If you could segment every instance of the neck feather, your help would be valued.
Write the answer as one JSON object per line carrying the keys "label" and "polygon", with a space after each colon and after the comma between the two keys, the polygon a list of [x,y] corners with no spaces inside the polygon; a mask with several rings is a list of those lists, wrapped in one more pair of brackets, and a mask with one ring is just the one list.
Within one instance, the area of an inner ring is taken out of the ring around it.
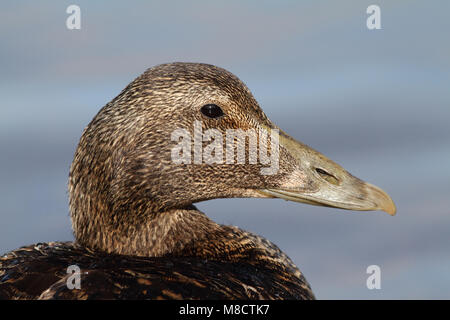
{"label": "neck feather", "polygon": [[[79,230],[75,229],[75,235],[79,244],[92,249],[110,253],[134,256],[152,257],[177,256],[199,257],[203,259],[212,260],[240,262],[241,261],[260,261],[265,265],[272,264],[282,266],[300,277],[300,272],[292,261],[275,245],[260,236],[244,231],[236,227],[219,225],[211,220],[192,205],[181,209],[174,209],[157,213],[144,222],[136,220],[134,224],[127,223],[115,224],[95,219],[98,224]],[[84,231],[91,230],[89,234]]]}
{"label": "neck feather", "polygon": [[218,235],[224,232],[223,227],[212,221],[203,213],[199,211],[193,206],[181,209],[174,209],[149,215],[144,222],[137,218],[133,224],[130,219],[116,223],[102,219],[87,222],[90,226],[79,231],[75,230],[75,235],[79,244],[93,249],[111,253],[136,256],[155,257],[170,255],[184,255],[186,251],[192,251],[198,244],[214,235]]}

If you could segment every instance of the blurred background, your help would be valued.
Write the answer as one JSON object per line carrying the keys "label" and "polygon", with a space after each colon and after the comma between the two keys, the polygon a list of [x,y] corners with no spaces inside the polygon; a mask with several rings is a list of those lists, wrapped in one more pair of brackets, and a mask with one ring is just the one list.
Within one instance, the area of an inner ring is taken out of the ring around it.
{"label": "blurred background", "polygon": [[[0,15],[0,253],[37,242],[73,239],[68,212],[67,180],[69,167],[82,130],[99,110],[145,69],[160,63],[179,61],[204,62],[228,69],[246,83],[270,119],[295,138],[320,151],[355,175],[383,188],[396,202],[398,212],[395,218],[381,212],[353,212],[311,206],[279,200],[245,199],[214,200],[197,205],[217,222],[235,225],[267,237],[288,254],[304,273],[319,299],[450,299],[450,98],[450,2],[446,1],[290,1],[256,1],[110,1],[106,2],[76,1],[81,10],[81,30],[67,30],[66,25],[68,1],[3,1]],[[381,30],[368,30],[366,9],[372,3],[381,7]],[[368,290],[366,268],[374,264],[381,267],[381,290]]]}

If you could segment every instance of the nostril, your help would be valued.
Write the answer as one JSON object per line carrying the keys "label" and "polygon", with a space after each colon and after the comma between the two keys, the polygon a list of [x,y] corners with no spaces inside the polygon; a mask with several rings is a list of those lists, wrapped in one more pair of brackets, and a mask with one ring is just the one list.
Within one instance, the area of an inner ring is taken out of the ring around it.
{"label": "nostril", "polygon": [[321,178],[332,184],[337,185],[339,185],[339,181],[336,177],[324,170],[320,168],[315,168],[316,172],[321,176]]}
{"label": "nostril", "polygon": [[317,170],[315,171],[321,175],[326,175],[330,176],[331,175],[324,170],[319,168],[314,169]]}

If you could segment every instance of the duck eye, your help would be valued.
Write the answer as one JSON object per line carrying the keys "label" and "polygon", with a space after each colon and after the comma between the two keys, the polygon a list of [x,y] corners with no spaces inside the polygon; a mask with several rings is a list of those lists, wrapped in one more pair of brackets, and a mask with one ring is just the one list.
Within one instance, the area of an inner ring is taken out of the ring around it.
{"label": "duck eye", "polygon": [[224,114],[221,108],[218,106],[214,104],[209,104],[205,105],[200,109],[203,114],[204,115],[210,118],[218,118],[224,115]]}

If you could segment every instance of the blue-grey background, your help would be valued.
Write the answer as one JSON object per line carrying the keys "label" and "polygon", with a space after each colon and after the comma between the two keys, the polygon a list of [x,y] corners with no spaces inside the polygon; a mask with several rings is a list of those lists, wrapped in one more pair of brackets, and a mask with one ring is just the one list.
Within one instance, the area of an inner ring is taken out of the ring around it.
{"label": "blue-grey background", "polygon": [[[366,26],[366,9],[373,1],[350,1],[178,1],[174,2],[122,1],[2,1],[0,16],[0,253],[34,242],[73,239],[68,213],[66,181],[74,150],[84,127],[102,106],[148,67],[165,62],[190,61],[215,64],[233,72],[247,84],[269,117],[291,135],[325,154],[359,177],[385,189],[397,204],[398,212],[395,218],[381,212],[354,212],[310,206],[278,200],[252,199],[215,200],[197,205],[217,222],[233,224],[265,236],[280,246],[304,272],[319,299],[450,298],[450,36],[449,1],[380,1],[382,30],[369,31]],[[81,7],[82,30],[68,30],[65,25],[67,6],[73,2]],[[366,268],[373,264],[380,265],[382,274],[381,290],[368,290]]]}

